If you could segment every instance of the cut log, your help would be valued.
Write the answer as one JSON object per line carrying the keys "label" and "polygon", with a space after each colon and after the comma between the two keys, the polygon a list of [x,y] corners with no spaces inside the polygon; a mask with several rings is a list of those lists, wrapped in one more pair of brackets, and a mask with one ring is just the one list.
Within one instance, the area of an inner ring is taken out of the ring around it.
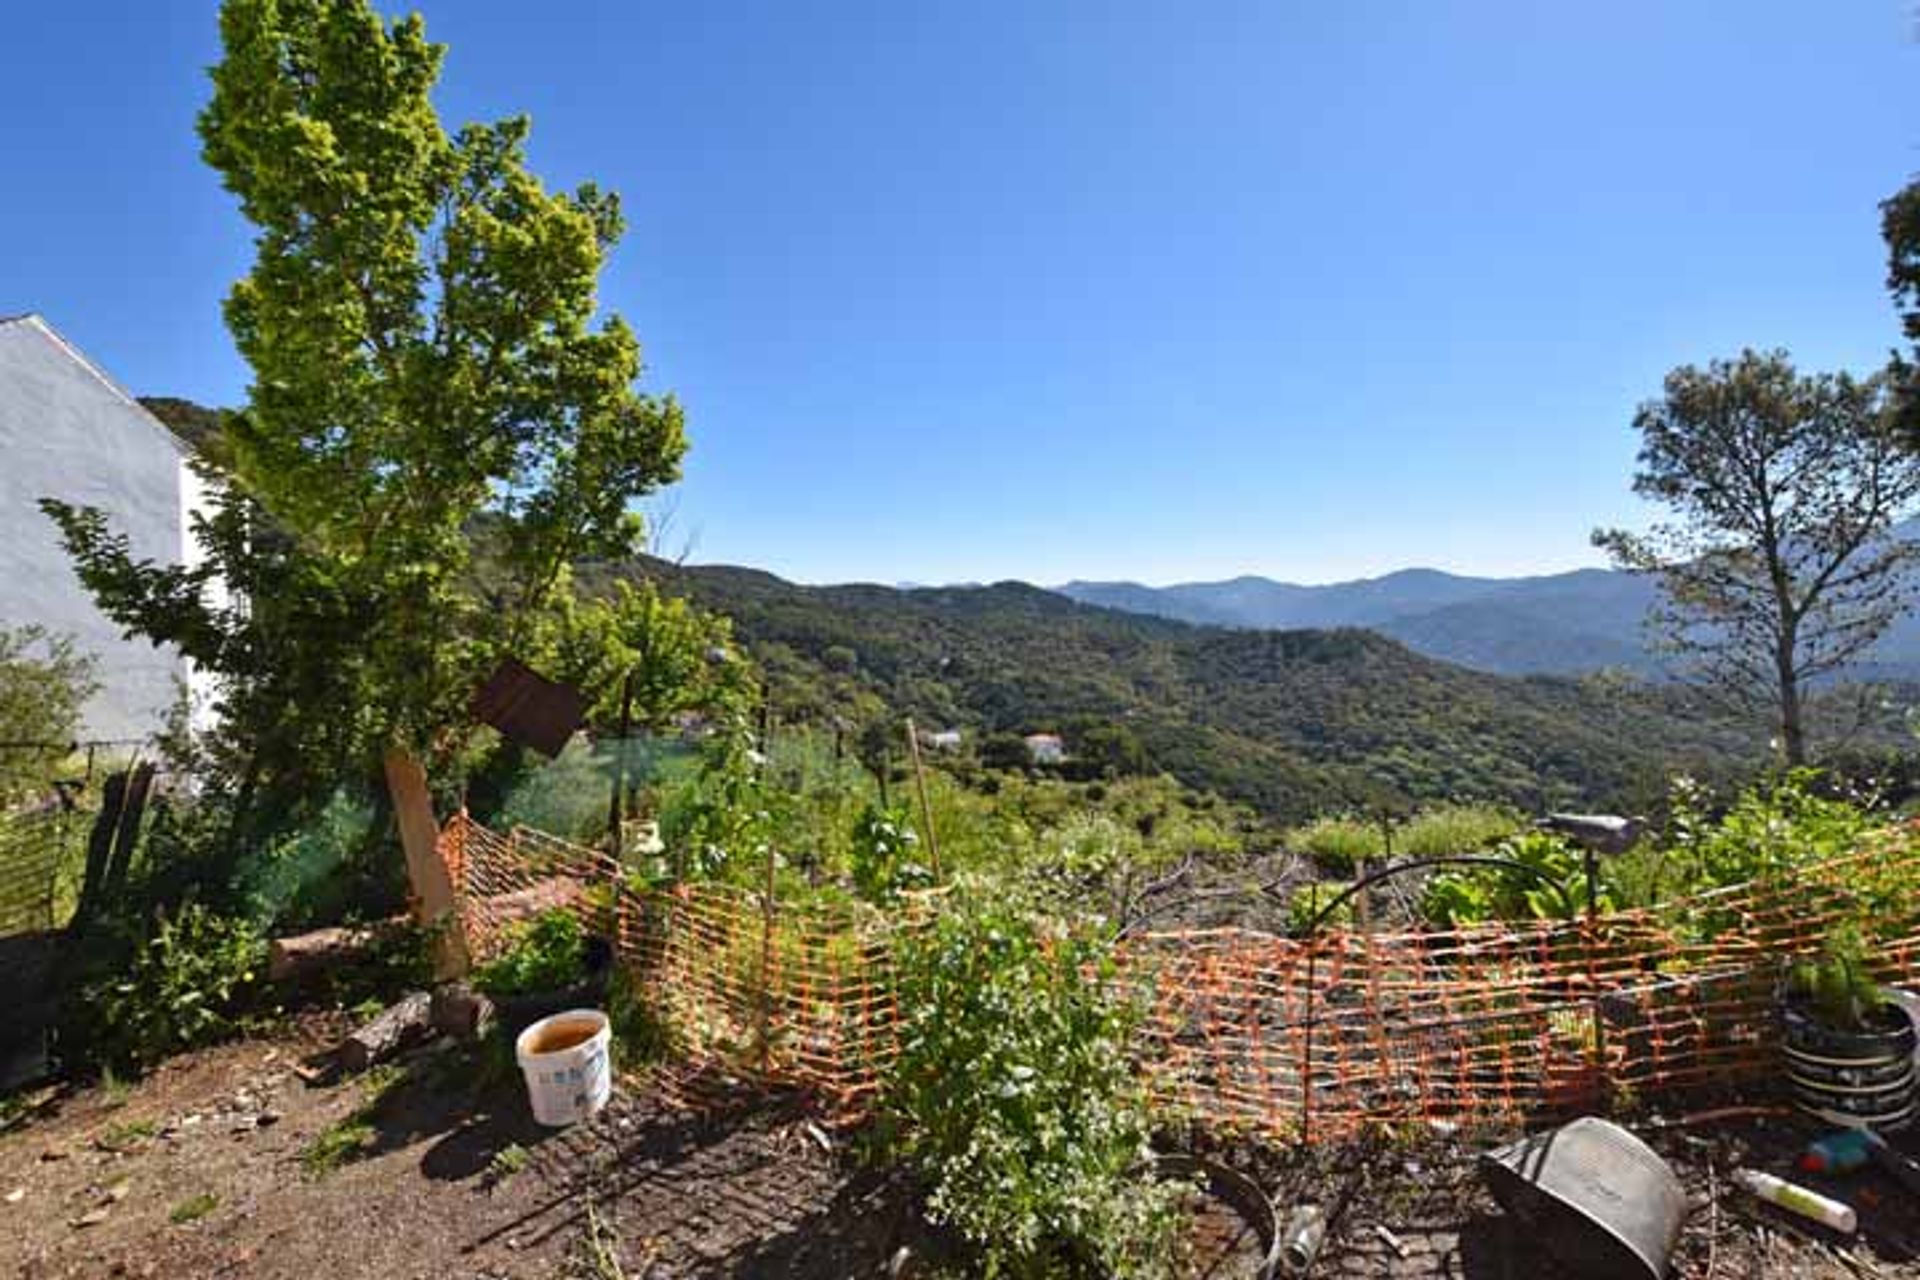
{"label": "cut log", "polygon": [[403,997],[370,1021],[347,1036],[334,1051],[343,1072],[352,1073],[363,1071],[423,1038],[432,1030],[431,998],[427,992],[413,992]]}
{"label": "cut log", "polygon": [[[297,982],[364,958],[386,930],[404,927],[406,918],[395,917],[367,926],[331,926],[272,940],[269,951],[268,978],[275,982]],[[587,888],[582,881],[562,876],[551,876],[522,889],[475,899],[470,906],[474,915],[496,929],[534,917],[554,908],[580,908]]]}
{"label": "cut log", "polygon": [[273,940],[270,945],[267,970],[270,981],[281,982],[302,980],[338,965],[349,964],[365,956],[379,936],[378,928],[327,927],[301,934]]}

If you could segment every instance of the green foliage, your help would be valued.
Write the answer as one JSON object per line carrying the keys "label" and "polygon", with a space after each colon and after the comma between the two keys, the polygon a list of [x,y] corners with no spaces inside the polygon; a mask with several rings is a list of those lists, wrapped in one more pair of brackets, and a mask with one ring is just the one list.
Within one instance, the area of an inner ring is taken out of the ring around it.
{"label": "green foliage", "polygon": [[1425,858],[1478,852],[1521,833],[1522,823],[1511,811],[1494,806],[1473,804],[1447,804],[1423,810],[1394,832],[1394,852],[1398,857]]}
{"label": "green foliage", "polygon": [[[1319,916],[1320,912],[1330,906],[1335,898],[1353,886],[1347,881],[1317,881],[1297,886],[1290,892],[1287,905],[1287,924],[1289,932],[1295,935],[1303,935]],[[1349,925],[1354,920],[1354,903],[1350,900],[1334,910],[1321,924],[1322,928]]]}
{"label": "green foliage", "polygon": [[920,841],[904,811],[883,809],[877,804],[868,804],[856,821],[852,836],[852,871],[854,883],[861,895],[871,901],[884,902],[896,896],[903,890],[928,887],[932,882],[931,870],[917,852]]}
{"label": "green foliage", "polygon": [[1887,996],[1872,976],[1867,960],[1865,945],[1857,929],[1842,927],[1830,935],[1819,958],[1794,964],[1789,971],[1787,986],[1789,996],[1809,1003],[1820,1021],[1837,1030],[1857,1032],[1870,1029],[1875,1016],[1887,1003]]}
{"label": "green foliage", "polygon": [[[616,197],[588,184],[571,193],[550,193],[525,168],[526,120],[444,129],[431,101],[444,50],[428,42],[418,16],[389,23],[365,0],[318,4],[225,0],[212,97],[198,123],[204,153],[253,225],[254,267],[228,294],[225,320],[253,375],[246,407],[225,415],[195,465],[215,484],[192,566],[142,561],[101,511],[45,502],[82,579],[104,612],[135,635],[174,646],[219,682],[219,726],[201,748],[204,777],[234,808],[225,841],[232,863],[305,823],[341,784],[370,782],[390,744],[424,753],[442,778],[466,748],[471,690],[504,654],[549,667],[572,624],[570,567],[584,559],[633,555],[642,534],[633,501],[676,478],[685,443],[678,404],[636,392],[640,346],[621,318],[600,312],[596,280],[623,226]],[[643,604],[620,598],[606,604],[606,631],[627,639]]]}
{"label": "green foliage", "polygon": [[472,984],[490,996],[497,997],[563,990],[577,985],[585,979],[586,935],[576,914],[563,908],[555,908],[509,927],[507,941],[497,956],[473,970]]}
{"label": "green foliage", "polygon": [[[1587,896],[1583,855],[1557,836],[1541,832],[1526,832],[1501,843],[1493,852],[1520,865],[1525,871],[1494,867],[1455,868],[1439,872],[1427,883],[1422,899],[1422,913],[1428,920],[1446,927],[1460,927],[1494,920],[1566,920],[1586,912]],[[1604,883],[1600,887],[1599,910],[1612,910],[1613,902]]]}
{"label": "green foliage", "polygon": [[78,727],[81,708],[97,687],[95,659],[78,651],[70,637],[54,635],[35,625],[10,628],[0,624],[0,739],[12,745],[0,753],[0,814],[50,785],[61,761],[67,757]]}
{"label": "green foliage", "polygon": [[214,1042],[243,1030],[245,1011],[259,993],[265,958],[265,941],[249,922],[217,915],[192,902],[175,913],[156,917],[150,933],[134,947],[124,973],[87,988],[83,994],[84,1020],[92,1029],[91,1047],[99,1060],[143,1069],[172,1054]]}
{"label": "green foliage", "polygon": [[660,1060],[670,1055],[674,1046],[673,1028],[661,1017],[656,1003],[648,1000],[638,984],[641,980],[626,966],[616,966],[607,997],[607,1009],[611,1036],[617,1050],[617,1059],[625,1068]]}
{"label": "green foliage", "polygon": [[1633,423],[1642,440],[1634,492],[1668,508],[1674,518],[1644,534],[1602,529],[1593,538],[1621,568],[1656,577],[1664,599],[1652,619],[1665,645],[1695,675],[1741,705],[1772,710],[1781,754],[1791,767],[1808,761],[1805,688],[1862,656],[1912,600],[1908,571],[1920,549],[1891,530],[1920,501],[1920,455],[1908,454],[1896,435],[1886,378],[1798,374],[1784,352],[1744,351],[1737,359],[1675,369],[1665,379],[1663,398],[1642,406]]}
{"label": "green foliage", "polygon": [[392,1063],[374,1067],[360,1078],[361,1100],[354,1109],[319,1133],[300,1152],[302,1170],[309,1179],[321,1180],[347,1164],[363,1157],[374,1148],[379,1136],[377,1124],[383,1099],[404,1080],[401,1070]]}
{"label": "green foliage", "polygon": [[219,1196],[210,1192],[202,1192],[174,1204],[169,1212],[169,1222],[175,1225],[185,1225],[199,1220],[214,1211],[220,1203]]}
{"label": "green foliage", "polygon": [[736,653],[729,620],[662,591],[654,581],[614,580],[607,594],[579,600],[563,597],[559,607],[554,674],[586,692],[592,700],[588,719],[604,733],[617,727],[630,690],[630,732],[663,734],[679,712],[697,712],[716,720],[745,709],[753,691],[752,672]]}
{"label": "green foliage", "polygon": [[1852,803],[1818,794],[1819,775],[1802,769],[1748,788],[1717,821],[1708,814],[1706,793],[1691,778],[1676,779],[1670,796],[1669,849],[1665,865],[1667,882],[1676,890],[1702,890],[1769,878],[1807,864],[1832,859],[1854,851],[1873,824],[1872,816]]}
{"label": "green foliage", "polygon": [[[1673,767],[1728,769],[1758,752],[1751,726],[1716,715],[1697,691],[1619,679],[1498,678],[1435,662],[1371,633],[1227,631],[1093,608],[1021,584],[905,591],[874,587],[800,587],[752,570],[646,564],[645,572],[734,619],[735,630],[769,677],[774,705],[789,719],[883,724],[877,740],[901,764],[900,718],[964,729],[993,763],[1024,770],[1025,753],[1011,735],[1046,726],[1124,725],[1152,764],[1192,789],[1220,794],[1288,823],[1330,813],[1408,807],[1466,795],[1520,807],[1598,805],[1633,813],[1655,804]],[[837,645],[859,652],[852,672],[830,669],[825,654]]]}
{"label": "green foliage", "polygon": [[1385,845],[1383,832],[1378,824],[1352,818],[1324,817],[1287,833],[1285,840],[1286,847],[1308,854],[1329,867],[1349,871],[1361,859],[1376,860],[1383,856]]}
{"label": "green foliage", "polygon": [[964,896],[923,934],[909,936],[900,958],[900,1004],[908,1017],[885,1097],[899,1155],[918,1168],[931,1186],[929,1213],[957,1230],[978,1249],[987,1275],[1156,1277],[1171,1272],[1179,1190],[1142,1174],[1151,1124],[1146,1098],[1125,1051],[1137,1013],[1112,993],[1116,972],[1108,946],[1093,932],[1034,917],[991,888]]}
{"label": "green foliage", "polygon": [[525,1147],[517,1143],[510,1143],[493,1153],[483,1173],[483,1179],[489,1185],[498,1185],[527,1168],[531,1161],[531,1155]]}

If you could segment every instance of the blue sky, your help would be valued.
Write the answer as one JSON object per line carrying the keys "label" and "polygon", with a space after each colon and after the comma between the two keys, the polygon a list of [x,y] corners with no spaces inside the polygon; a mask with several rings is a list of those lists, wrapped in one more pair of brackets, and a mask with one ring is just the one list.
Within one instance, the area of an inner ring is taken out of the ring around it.
{"label": "blue sky", "polygon": [[[623,193],[631,225],[603,288],[647,344],[650,386],[683,397],[694,441],[670,539],[701,560],[749,563],[804,580],[1192,579],[1252,572],[1317,582],[1420,564],[1490,574],[1593,564],[1591,526],[1645,518],[1629,498],[1633,408],[1674,364],[1783,345],[1806,367],[1873,368],[1896,341],[1875,204],[1920,168],[1920,51],[1906,0],[1380,4],[873,3],[663,4],[427,0],[429,33],[452,46],[438,100],[449,121],[530,112],[534,168],[553,186],[594,179]],[[212,3],[16,5],[0,48],[7,197],[0,201],[0,313],[37,309],[136,390],[234,404],[247,382],[219,320],[219,298],[248,264],[248,230],[198,156],[192,124],[216,50]]]}

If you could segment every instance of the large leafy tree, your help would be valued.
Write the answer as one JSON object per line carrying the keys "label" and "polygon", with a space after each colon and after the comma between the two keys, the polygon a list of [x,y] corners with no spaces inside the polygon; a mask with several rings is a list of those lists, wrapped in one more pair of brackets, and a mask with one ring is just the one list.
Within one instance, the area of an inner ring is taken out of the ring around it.
{"label": "large leafy tree", "polygon": [[1746,351],[1737,360],[1682,367],[1667,375],[1664,398],[1642,406],[1634,422],[1642,440],[1634,491],[1669,508],[1674,518],[1643,534],[1601,529],[1593,538],[1622,568],[1654,575],[1664,591],[1654,621],[1666,645],[1686,666],[1743,706],[1772,708],[1782,752],[1795,765],[1807,758],[1805,696],[1809,682],[1837,671],[1861,654],[1907,606],[1915,545],[1893,536],[1892,527],[1920,498],[1920,461],[1899,447],[1884,378],[1798,374],[1784,354]]}
{"label": "large leafy tree", "polygon": [[245,407],[228,415],[201,463],[222,486],[213,512],[195,528],[204,559],[193,569],[140,563],[99,513],[47,503],[96,599],[132,632],[175,644],[219,679],[225,726],[215,750],[245,808],[283,813],[290,802],[323,796],[339,769],[368,768],[391,746],[451,758],[462,742],[469,691],[503,653],[539,660],[572,607],[571,565],[581,558],[629,555],[641,536],[634,500],[676,478],[685,443],[678,404],[638,392],[640,344],[619,317],[597,312],[597,275],[623,227],[617,198],[592,186],[551,193],[525,168],[525,118],[446,131],[429,99],[444,57],[416,16],[388,23],[364,0],[225,0],[220,17],[224,49],[199,126],[205,154],[256,229],[256,262],[226,299],[226,322],[253,375]]}
{"label": "large leafy tree", "polygon": [[68,755],[84,703],[96,688],[94,658],[78,651],[72,638],[31,625],[14,628],[0,626],[0,812],[47,786],[59,762]]}

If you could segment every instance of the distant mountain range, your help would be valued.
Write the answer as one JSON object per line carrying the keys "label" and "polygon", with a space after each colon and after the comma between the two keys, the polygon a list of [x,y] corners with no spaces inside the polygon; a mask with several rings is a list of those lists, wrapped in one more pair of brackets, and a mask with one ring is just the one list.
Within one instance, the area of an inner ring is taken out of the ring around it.
{"label": "distant mountain range", "polygon": [[1492,798],[1525,808],[1590,805],[1631,808],[1655,803],[1675,768],[1706,776],[1751,765],[1764,744],[1764,729],[1724,722],[1683,687],[1600,676],[1507,678],[1433,660],[1362,628],[1264,630],[1212,627],[1081,604],[1023,583],[903,590],[875,585],[801,586],[752,569],[644,561],[581,568],[581,582],[594,590],[615,576],[646,575],[729,615],[767,682],[768,699],[783,722],[870,724],[911,714],[922,725],[961,729],[967,740],[1044,730],[1064,733],[1071,753],[1090,726],[1124,726],[1156,768],[1289,821],[1329,811],[1464,796]]}
{"label": "distant mountain range", "polygon": [[[1644,623],[1658,591],[1649,579],[1617,571],[1585,569],[1544,576],[1509,578],[1468,577],[1427,569],[1409,569],[1374,578],[1309,587],[1255,576],[1154,588],[1130,582],[1072,581],[1054,590],[1082,603],[1200,624],[1255,629],[1361,627],[1395,639],[1418,653],[1486,672],[1513,675],[1570,674],[1614,668],[1652,676],[1662,670],[1662,658],[1651,649]],[[1920,620],[1910,616],[1897,622],[1857,673],[1888,679],[1920,679]],[[1908,538],[1920,538],[1920,521],[1910,521],[1900,529]]]}

